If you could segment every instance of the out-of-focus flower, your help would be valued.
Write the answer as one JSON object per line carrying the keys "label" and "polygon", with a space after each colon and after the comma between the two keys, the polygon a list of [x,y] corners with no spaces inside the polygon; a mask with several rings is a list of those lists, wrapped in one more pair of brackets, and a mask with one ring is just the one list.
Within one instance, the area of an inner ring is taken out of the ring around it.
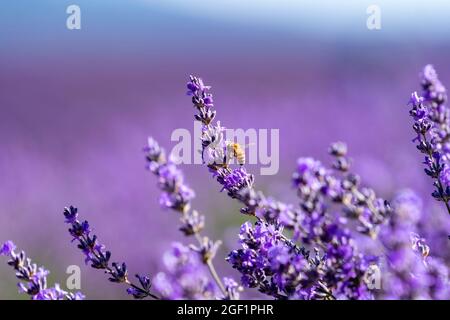
{"label": "out-of-focus flower", "polygon": [[383,281],[383,289],[377,292],[377,297],[387,299],[448,299],[448,277],[447,270],[439,259],[430,256],[430,247],[426,244],[425,239],[416,233],[416,222],[420,219],[419,214],[423,209],[422,202],[411,190],[404,190],[397,195],[393,202],[393,206],[394,212],[387,226],[382,229],[380,238],[385,247],[386,255],[386,262],[382,269]]}
{"label": "out-of-focus flower", "polygon": [[440,175],[440,179],[441,179],[444,186],[450,186],[450,167],[446,165],[443,169]]}
{"label": "out-of-focus flower", "polygon": [[375,238],[377,235],[380,227],[389,217],[392,211],[389,202],[376,196],[375,191],[370,188],[361,186],[360,177],[354,173],[350,172],[350,160],[347,156],[347,147],[342,141],[331,144],[329,152],[334,158],[333,168],[341,173],[341,177],[328,176],[324,179],[327,181],[327,192],[335,202],[341,203],[347,216],[358,221],[357,231]]}
{"label": "out-of-focus flower", "polygon": [[228,294],[226,295],[228,296],[230,300],[238,300],[240,296],[240,292],[244,290],[243,289],[234,279],[227,277],[226,277],[222,279],[226,290]]}
{"label": "out-of-focus flower", "polygon": [[165,253],[163,259],[167,272],[161,272],[156,275],[153,280],[153,287],[162,299],[193,299],[197,300],[208,299],[213,299],[219,295],[217,286],[207,275],[207,271],[205,266],[201,260],[199,255],[188,247],[176,242],[172,246],[171,250]]}

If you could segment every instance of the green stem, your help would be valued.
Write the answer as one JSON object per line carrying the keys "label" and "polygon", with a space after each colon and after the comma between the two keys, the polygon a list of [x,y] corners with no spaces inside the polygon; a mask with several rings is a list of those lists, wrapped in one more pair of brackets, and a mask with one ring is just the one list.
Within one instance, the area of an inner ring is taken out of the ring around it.
{"label": "green stem", "polygon": [[[213,279],[214,279],[221,291],[224,295],[226,298],[228,295],[228,294],[223,284],[218,275],[213,263],[211,259],[208,259],[205,263],[208,268],[211,275]],[[199,243],[200,246],[202,246],[202,239],[199,233],[195,233],[195,237]]]}

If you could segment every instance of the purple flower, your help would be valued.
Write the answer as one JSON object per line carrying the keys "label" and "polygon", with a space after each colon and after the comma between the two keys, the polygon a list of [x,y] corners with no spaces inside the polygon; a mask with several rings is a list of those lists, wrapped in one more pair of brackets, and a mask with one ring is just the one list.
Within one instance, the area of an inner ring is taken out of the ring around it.
{"label": "purple flower", "polygon": [[426,65],[423,70],[421,77],[421,82],[423,90],[423,95],[426,101],[431,102],[434,106],[441,105],[445,103],[447,99],[446,93],[446,89],[440,81],[437,73],[432,65]]}
{"label": "purple flower", "polygon": [[447,164],[442,171],[440,175],[440,177],[444,187],[450,186],[450,168]]}
{"label": "purple flower", "polygon": [[68,297],[68,300],[84,300],[86,298],[85,295],[84,296],[81,292],[78,292],[74,293],[69,293],[67,297]]}
{"label": "purple flower", "polygon": [[62,290],[58,284],[51,288],[47,288],[47,278],[49,271],[42,267],[38,267],[36,264],[32,263],[31,259],[26,257],[24,250],[19,253],[14,252],[16,247],[12,241],[6,241],[1,247],[0,252],[1,254],[9,257],[8,265],[12,266],[16,272],[16,277],[21,281],[18,283],[19,293],[27,294],[34,300],[72,300],[76,298],[80,300],[85,298],[81,292],[71,293]]}
{"label": "purple flower", "polygon": [[149,137],[147,142],[147,146],[143,148],[143,150],[146,154],[147,164],[147,168],[153,172],[158,170],[161,164],[166,163],[166,156],[164,150],[160,148],[160,147],[156,140],[155,140],[151,137]]}
{"label": "purple flower", "polygon": [[345,232],[339,236],[334,238],[332,242],[327,247],[325,254],[323,271],[324,275],[323,280],[329,287],[334,288],[333,293],[338,298],[344,297],[350,299],[372,299],[372,294],[364,281],[366,273],[369,269],[369,264],[376,261],[376,259],[362,254],[358,254],[354,241],[349,234]]}
{"label": "purple flower", "polygon": [[450,109],[444,104],[448,101],[445,87],[441,83],[433,66],[426,65],[421,75],[422,97],[418,97],[418,93],[414,92],[410,101],[411,107],[410,114],[414,120],[413,128],[417,136],[413,141],[417,143],[417,148],[425,157],[424,165],[426,165],[425,172],[429,177],[433,179],[433,184],[435,188],[432,195],[436,200],[444,202],[448,213],[450,214],[450,187],[448,183],[446,168],[448,167],[450,159]]}
{"label": "purple flower", "polygon": [[414,106],[414,105],[418,105],[424,101],[424,98],[418,95],[418,94],[416,91],[411,94],[411,97],[408,103]]}
{"label": "purple flower", "polygon": [[163,259],[167,272],[159,272],[153,279],[153,287],[162,299],[168,299],[172,300],[179,299],[193,299],[197,300],[208,299],[212,299],[218,295],[218,289],[214,282],[210,281],[207,271],[198,253],[180,243],[173,243],[171,250],[165,253]]}
{"label": "purple flower", "polygon": [[427,260],[426,272],[425,276],[427,281],[428,287],[428,294],[431,299],[444,300],[448,300],[450,292],[448,273],[447,267],[445,263],[439,259],[431,258]]}
{"label": "purple flower", "polygon": [[91,231],[89,224],[87,221],[80,222],[76,220],[73,220],[73,222],[70,222],[66,221],[66,223],[70,223],[71,224],[71,228],[69,229],[69,233],[73,236],[73,240],[71,241],[79,239],[81,237],[87,237]]}
{"label": "purple flower", "polygon": [[0,251],[0,255],[10,256],[12,253],[16,248],[15,244],[11,241],[7,241],[1,246]]}
{"label": "purple flower", "polygon": [[299,158],[297,162],[297,171],[294,172],[292,180],[294,185],[297,189],[297,194],[301,200],[300,205],[302,209],[309,217],[316,216],[322,216],[326,209],[325,197],[327,193],[327,187],[330,176],[326,169],[322,165],[320,162],[310,158]]}
{"label": "purple flower", "polygon": [[325,231],[331,223],[327,214],[328,208],[333,206],[337,203],[341,205],[344,214],[357,221],[356,230],[376,238],[380,225],[385,222],[391,211],[389,203],[383,199],[377,198],[374,191],[366,187],[360,187],[360,177],[350,172],[350,161],[347,157],[347,146],[340,141],[330,146],[329,152],[334,158],[333,168],[336,172],[326,168],[318,161],[311,158],[299,158],[297,164],[297,169],[293,176],[293,183],[300,201],[300,206],[304,213],[303,216],[294,215],[290,218],[295,218],[297,222],[282,221],[286,226],[291,228],[297,224],[302,224],[303,234],[303,240],[308,243],[319,242],[325,243],[331,240]]}
{"label": "purple flower", "polygon": [[[235,155],[230,152],[230,142],[224,140],[224,127],[215,119],[216,113],[210,88],[199,78],[191,76],[186,88],[197,112],[194,118],[202,124],[201,138],[203,163],[230,198],[236,199],[243,206],[240,211],[255,222],[247,221],[241,225],[238,236],[238,246],[227,255],[226,260],[240,275],[240,282],[228,277],[219,277],[213,263],[221,243],[202,235],[206,217],[191,207],[196,193],[187,185],[182,171],[153,138],[148,138],[148,145],[144,148],[147,167],[157,178],[161,206],[177,213],[180,223],[179,230],[197,244],[173,243],[171,248],[162,258],[164,270],[152,277],[136,275],[131,282],[127,263],[112,262],[111,253],[98,239],[88,221],[80,219],[77,208],[71,206],[64,209],[64,219],[72,239],[83,254],[87,264],[106,273],[110,282],[123,284],[128,294],[137,300],[149,297],[156,299],[238,299],[243,287],[252,288],[274,299],[449,299],[447,236],[437,241],[445,227],[441,220],[430,217],[421,198],[411,190],[403,190],[395,195],[391,205],[363,183],[358,175],[353,173],[346,143],[340,142],[331,144],[329,151],[333,163],[327,165],[310,157],[299,157],[292,179],[293,186],[298,199],[296,204],[283,203],[254,189],[254,176],[248,172],[243,163],[236,165],[231,161]],[[424,157],[425,172],[433,181],[435,199],[443,202],[450,214],[450,109],[446,108],[447,94],[433,67],[427,64],[421,75],[422,93],[412,93],[409,103],[417,147]],[[72,293],[64,290],[56,283],[52,288],[47,285],[49,270],[37,266],[23,251],[17,252],[13,242],[8,241],[0,246],[0,255],[8,257],[8,263],[15,271],[19,292],[35,300],[80,300],[85,298],[81,292]]]}
{"label": "purple flower", "polygon": [[180,211],[187,210],[189,204],[191,200],[195,197],[195,193],[188,187],[184,185],[180,185],[175,192],[165,192],[161,193],[159,202],[162,208],[173,209]]}
{"label": "purple flower", "polygon": [[[374,192],[369,189],[360,190],[358,186],[359,178],[352,174],[347,175],[341,180],[336,178],[317,161],[310,158],[303,158],[298,161],[298,171],[294,179],[301,201],[299,210],[267,197],[253,189],[254,176],[248,174],[243,166],[232,168],[225,159],[226,155],[220,123],[212,124],[216,113],[202,101],[198,78],[191,77],[190,91],[193,96],[193,103],[199,113],[194,117],[203,124],[202,135],[203,159],[210,171],[230,197],[238,200],[246,206],[240,210],[245,214],[256,216],[261,220],[253,227],[248,222],[242,226],[240,236],[242,248],[232,251],[227,258],[228,262],[242,274],[241,283],[248,287],[257,287],[259,291],[279,299],[291,297],[333,299],[331,289],[322,279],[325,275],[318,266],[322,263],[317,252],[315,259],[308,260],[309,252],[282,234],[282,226],[294,230],[294,239],[302,238],[307,244],[318,244],[325,248],[327,243],[333,240],[340,232],[330,217],[326,214],[328,202],[341,202],[350,216],[355,216],[361,225],[360,229],[363,233],[374,234],[389,212],[389,205],[374,196]],[[348,259],[354,271],[351,276],[343,274],[340,280],[347,283],[346,290],[354,298],[356,290],[362,290],[359,286],[353,284],[362,278],[364,271],[355,268],[360,263],[354,250]],[[344,173],[349,167],[349,161],[345,156],[347,151],[345,144],[338,143],[333,145],[330,151],[337,161],[335,168]],[[280,267],[286,263],[292,264],[302,271],[296,274],[292,269]],[[279,270],[275,271],[269,267],[279,266]],[[275,253],[281,256],[275,259]],[[346,198],[341,197],[346,194]]]}
{"label": "purple flower", "polygon": [[[415,225],[420,219],[422,215],[423,211],[423,202],[421,198],[413,191],[409,189],[405,189],[397,193],[393,201],[393,206],[395,214],[391,217],[391,221],[401,221],[402,224],[407,225]],[[407,228],[410,230],[412,228]]]}
{"label": "purple flower", "polygon": [[376,261],[373,257],[360,253],[356,243],[347,227],[347,219],[329,212],[329,208],[336,208],[336,204],[340,205],[342,212],[349,218],[356,220],[356,231],[375,237],[380,227],[387,220],[392,210],[387,202],[375,196],[375,192],[369,188],[360,186],[360,178],[349,171],[350,167],[350,161],[347,157],[347,146],[340,141],[330,146],[329,152],[334,158],[333,168],[336,172],[327,169],[320,162],[310,158],[300,158],[293,179],[304,215],[300,222],[305,230],[303,237],[305,243],[319,245],[324,251],[323,259],[317,266],[317,271],[320,276],[320,281],[309,291],[301,290],[299,295],[303,297],[309,292],[310,298],[317,299],[341,298],[354,299],[370,299],[374,296],[366,284],[365,277]]}
{"label": "purple flower", "polygon": [[306,250],[300,251],[295,247],[286,242],[281,232],[282,229],[266,223],[258,222],[253,226],[250,222],[246,222],[241,227],[239,237],[242,248],[233,251],[228,255],[227,260],[232,266],[242,274],[241,283],[245,286],[251,288],[256,288],[263,293],[278,299],[292,298],[297,295],[297,290],[309,290],[319,280],[315,265],[308,258],[309,253]]}
{"label": "purple flower", "polygon": [[431,256],[431,249],[426,243],[424,238],[417,233],[417,221],[419,221],[423,208],[422,201],[410,190],[405,190],[397,194],[393,202],[394,213],[389,222],[382,230],[380,237],[386,249],[386,262],[382,271],[383,277],[383,290],[379,291],[377,295],[379,298],[390,299],[444,299],[448,298],[448,290],[447,269],[443,267],[439,259]]}
{"label": "purple flower", "polygon": [[[203,160],[214,177],[228,193],[230,197],[239,200],[245,207],[241,209],[242,213],[257,217],[259,221],[254,226],[248,223],[242,226],[240,234],[241,248],[232,251],[228,256],[227,261],[242,274],[241,283],[248,287],[256,287],[260,291],[275,298],[328,299],[338,298],[361,299],[371,299],[374,293],[368,289],[365,279],[366,275],[378,267],[379,260],[367,255],[360,253],[355,240],[346,227],[356,225],[356,230],[375,239],[378,232],[390,217],[392,210],[388,202],[378,197],[372,189],[362,186],[358,175],[349,172],[351,162],[347,155],[347,146],[342,143],[335,143],[330,148],[330,154],[334,157],[333,170],[329,170],[311,158],[300,158],[294,181],[300,200],[299,208],[284,204],[271,198],[267,198],[260,192],[253,189],[254,176],[247,174],[244,167],[234,168],[228,162],[223,132],[219,122],[213,123],[216,113],[212,108],[212,96],[201,80],[191,76],[188,86],[194,107],[199,111],[194,118],[202,123],[202,150]],[[419,130],[429,130],[431,119],[436,112],[444,115],[441,96],[434,94],[425,94],[422,99],[417,93],[412,96],[411,103],[418,105],[432,97],[436,111],[420,106],[416,106],[411,113],[417,123]],[[438,86],[437,78],[429,68],[425,77],[429,84],[425,86],[429,91],[442,93],[443,86]],[[311,258],[308,251],[293,242],[299,239],[316,251],[315,257]],[[435,166],[443,158],[436,153],[432,153],[427,160]],[[282,234],[283,227],[293,230],[293,241]],[[435,142],[445,137],[445,129],[435,132]],[[436,149],[450,151],[450,144],[441,143]],[[338,215],[344,213],[350,221]],[[337,203],[341,212],[335,212]],[[293,266],[297,273],[285,265]]]}
{"label": "purple flower", "polygon": [[75,208],[71,206],[71,207],[64,211],[65,221],[67,223],[72,224],[76,221],[78,217],[78,213],[77,208]]}
{"label": "purple flower", "polygon": [[278,245],[271,248],[268,252],[268,262],[271,273],[273,273],[273,281],[279,289],[290,296],[296,293],[299,287],[303,289],[308,288],[317,282],[319,277],[318,273],[314,271],[307,259],[303,255],[297,254],[293,254],[292,249],[284,245]]}
{"label": "purple flower", "polygon": [[207,93],[207,91],[212,87],[204,85],[202,79],[192,76],[190,76],[190,80],[187,85],[188,90],[187,95],[192,96],[193,102],[194,104],[203,106],[207,108],[209,108],[213,107],[213,98],[211,94]]}
{"label": "purple flower", "polygon": [[63,299],[72,300],[82,300],[84,299],[84,295],[78,292],[74,294],[67,294],[69,293],[63,290],[62,290],[58,284],[57,285],[56,283],[54,288],[49,288],[41,291],[33,297],[33,300],[65,300]]}
{"label": "purple flower", "polygon": [[135,286],[131,286],[131,287],[127,289],[127,293],[132,296],[136,299],[142,299],[148,296],[148,291],[149,293],[152,286],[152,284],[150,278],[146,276],[142,276],[138,274],[134,276],[138,279],[140,286],[140,287]]}
{"label": "purple flower", "polygon": [[[227,192],[228,196],[241,202],[245,207],[241,209],[241,213],[254,216],[257,214],[271,224],[278,224],[277,219],[281,215],[285,221],[290,220],[290,226],[296,226],[301,219],[299,211],[290,211],[290,207],[274,200],[270,202],[266,199],[262,192],[253,190],[254,176],[248,173],[242,164],[237,168],[231,168],[227,160],[226,143],[223,139],[223,128],[218,120],[214,125],[213,121],[216,115],[216,111],[212,109],[212,105],[205,105],[203,98],[205,91],[210,89],[198,78],[191,76],[189,87],[193,95],[192,102],[199,113],[194,116],[197,121],[202,122],[202,138],[201,136],[203,161],[207,166],[212,175]],[[205,87],[204,91],[198,88]],[[285,238],[286,243],[291,241]],[[294,247],[296,246],[291,242]]]}
{"label": "purple flower", "polygon": [[195,197],[194,191],[185,184],[183,174],[171,160],[167,161],[166,159],[165,152],[154,139],[150,137],[148,140],[148,145],[143,149],[146,154],[147,166],[158,178],[158,186],[163,192],[160,197],[160,205],[164,208],[174,209],[180,212],[185,212],[189,210],[191,200]]}
{"label": "purple flower", "polygon": [[253,176],[247,173],[244,167],[235,168],[231,173],[227,174],[223,177],[223,189],[227,190],[231,193],[235,193],[241,190],[241,189],[251,187],[253,183]]}
{"label": "purple flower", "polygon": [[[75,238],[71,241],[78,240],[78,248],[82,251],[85,256],[85,260],[86,264],[90,262],[92,268],[103,270],[109,275],[109,281],[116,283],[125,283],[128,287],[127,292],[137,299],[142,299],[148,297],[159,299],[149,290],[151,289],[150,282],[142,282],[143,277],[136,275],[139,280],[139,284],[132,283],[128,278],[128,271],[125,263],[110,263],[111,252],[106,250],[104,245],[99,243],[96,235],[90,235],[91,231],[89,227],[89,223],[85,221],[81,223],[78,219],[78,209],[72,206],[65,208],[63,213],[65,217],[65,222],[71,225],[68,232]],[[53,294],[56,292],[47,292],[45,294]],[[81,297],[79,296],[73,296],[73,299]]]}
{"label": "purple flower", "polygon": [[191,76],[190,79],[190,80],[187,84],[188,91],[188,95],[194,95],[198,93],[199,91],[202,92],[203,92],[210,89],[212,87],[208,86],[205,86],[202,80],[202,79]]}
{"label": "purple flower", "polygon": [[233,279],[228,277],[224,277],[223,280],[224,285],[227,292],[227,296],[228,296],[230,300],[238,300],[240,296],[240,292],[244,289]]}
{"label": "purple flower", "polygon": [[180,230],[187,236],[198,234],[202,231],[205,225],[205,218],[204,216],[199,214],[196,210],[194,210],[189,214],[187,214],[183,216],[180,220],[182,224],[181,225]]}

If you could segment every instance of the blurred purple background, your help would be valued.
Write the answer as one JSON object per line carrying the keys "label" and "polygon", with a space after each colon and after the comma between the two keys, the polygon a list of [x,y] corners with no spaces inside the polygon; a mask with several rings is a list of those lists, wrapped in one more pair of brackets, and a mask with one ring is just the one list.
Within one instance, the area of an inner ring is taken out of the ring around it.
{"label": "blurred purple background", "polygon": [[[419,89],[418,73],[425,64],[433,63],[445,85],[450,86],[450,37],[449,6],[437,1],[435,5],[401,1],[391,4],[381,0],[382,30],[370,31],[366,28],[366,1],[350,1],[344,6],[331,1],[318,1],[316,5],[300,2],[250,1],[244,5],[237,1],[191,2],[171,1],[76,1],[82,11],[82,30],[66,30],[66,7],[74,1],[19,1],[6,0],[0,6],[0,242],[10,239],[37,261],[51,270],[50,280],[65,284],[67,266],[74,264],[82,266],[82,290],[90,299],[127,297],[123,287],[110,284],[102,273],[84,266],[82,255],[71,242],[62,215],[63,206],[72,204],[78,207],[83,218],[89,220],[100,239],[112,252],[113,260],[126,261],[131,272],[154,273],[162,269],[160,257],[173,240],[184,240],[178,231],[177,214],[159,209],[156,179],[146,169],[142,148],[151,134],[168,150],[174,146],[169,137],[175,128],[193,129],[193,109],[184,91],[189,74],[199,75],[212,87],[219,119],[226,128],[280,128],[280,170],[277,176],[259,176],[259,166],[251,166],[258,188],[283,200],[295,202],[295,195],[290,186],[290,177],[298,156],[314,156],[329,164],[327,149],[330,142],[342,140],[348,143],[356,172],[381,195],[389,199],[398,190],[408,187],[420,193],[428,203],[427,213],[438,229],[445,233],[445,213],[437,203],[429,201],[432,188],[430,181],[423,173],[420,156],[411,142],[413,134],[406,104],[411,92]],[[196,191],[195,207],[207,217],[207,234],[214,238],[225,238],[225,245],[216,260],[222,275],[236,274],[222,259],[237,240],[235,231],[246,218],[239,215],[239,206],[225,196],[203,166],[187,164],[184,169],[188,182]],[[0,299],[18,298],[14,275],[4,261],[0,261]],[[438,249],[449,251],[448,241]]]}

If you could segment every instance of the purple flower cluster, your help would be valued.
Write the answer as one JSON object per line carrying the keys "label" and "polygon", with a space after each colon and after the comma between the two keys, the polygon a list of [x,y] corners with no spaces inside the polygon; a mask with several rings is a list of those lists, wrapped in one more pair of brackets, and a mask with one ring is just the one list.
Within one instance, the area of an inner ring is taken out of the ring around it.
{"label": "purple flower cluster", "polygon": [[[181,232],[189,239],[195,239],[196,244],[173,243],[171,249],[162,256],[164,269],[152,278],[136,274],[136,283],[130,281],[126,263],[111,262],[111,253],[98,240],[87,221],[79,220],[77,208],[71,206],[64,209],[65,222],[70,226],[69,233],[84,255],[86,264],[105,272],[110,282],[125,284],[127,293],[137,299],[239,299],[243,287],[252,288],[269,297],[276,299],[326,300],[341,299],[448,299],[450,295],[448,277],[448,253],[442,252],[448,244],[435,246],[430,239],[429,220],[421,200],[412,190],[404,190],[395,196],[391,205],[362,183],[360,177],[351,170],[351,160],[347,154],[347,146],[341,142],[333,143],[328,151],[333,160],[329,167],[310,157],[300,157],[291,181],[298,199],[298,204],[286,204],[255,190],[255,178],[244,166],[244,161],[232,162],[237,157],[237,145],[224,139],[224,128],[217,120],[211,88],[192,75],[187,85],[188,93],[197,112],[194,118],[202,124],[202,161],[228,196],[242,204],[241,213],[255,220],[243,222],[238,235],[239,247],[229,253],[225,259],[240,275],[240,282],[228,277],[220,278],[213,263],[221,243],[202,235],[206,217],[191,207],[196,193],[188,186],[175,160],[151,137],[144,149],[148,169],[156,176],[160,194],[159,202],[164,209],[170,209],[179,215]],[[425,156],[426,174],[433,179],[435,188],[432,197],[444,202],[450,214],[450,112],[445,105],[447,98],[445,89],[432,66],[426,66],[422,75],[422,94],[413,93],[411,100],[417,147]],[[9,240],[0,247],[0,255],[9,256],[8,264],[15,269],[20,292],[28,294],[32,299],[61,300],[75,300],[84,298],[83,294],[65,292],[57,285],[47,289],[47,270],[32,263],[24,252],[16,253],[14,244]]]}
{"label": "purple flower cluster", "polygon": [[11,241],[6,241],[0,248],[0,255],[4,255],[10,258],[8,265],[12,266],[16,272],[16,276],[20,281],[18,284],[19,292],[27,294],[34,300],[82,300],[86,297],[80,292],[72,293],[65,291],[60,288],[59,284],[55,284],[54,287],[47,288],[47,276],[50,272],[43,267],[39,267],[34,263],[32,263],[31,259],[26,257],[24,250],[19,253],[15,253],[16,245]]}
{"label": "purple flower cluster", "polygon": [[450,160],[449,156],[450,154],[450,111],[446,105],[447,97],[446,89],[440,81],[436,72],[432,65],[426,65],[422,73],[421,79],[423,103],[428,106],[429,116],[430,120],[434,123],[434,127],[431,132],[432,136],[432,142],[435,146],[437,150],[441,152],[444,160],[446,161]]}
{"label": "purple flower cluster", "polygon": [[350,233],[346,228],[341,231],[336,227],[336,234],[326,248],[325,252],[324,265],[322,269],[323,277],[323,281],[333,292],[337,299],[354,299],[365,300],[373,298],[373,293],[367,282],[367,276],[371,272],[373,267],[377,268],[377,258],[372,256],[366,255],[359,253],[355,240],[350,235]]}
{"label": "purple flower cluster", "polygon": [[[336,298],[333,294],[352,299],[372,298],[363,279],[374,260],[359,253],[349,231],[341,226],[341,221],[327,212],[329,203],[340,203],[346,215],[358,221],[358,231],[375,237],[381,224],[385,222],[391,211],[388,203],[376,197],[373,190],[359,187],[359,177],[348,172],[350,162],[346,155],[346,146],[341,143],[333,144],[329,152],[336,158],[333,166],[340,175],[334,175],[317,161],[309,158],[299,159],[298,171],[294,176],[294,182],[301,200],[299,208],[266,197],[260,192],[253,190],[254,178],[243,167],[231,168],[222,151],[227,149],[223,141],[223,129],[219,122],[213,123],[216,114],[211,105],[206,105],[201,97],[210,96],[209,87],[204,85],[201,79],[191,76],[188,88],[195,88],[188,93],[193,96],[192,102],[199,112],[194,118],[203,124],[202,142],[204,155],[208,155],[206,164],[217,180],[228,192],[229,196],[238,200],[246,206],[240,211],[257,217],[258,221],[253,231],[249,224],[244,224],[241,230],[240,241],[242,248],[234,251],[227,258],[234,268],[241,272],[243,285],[249,287],[257,287],[259,291],[277,298],[331,299]],[[299,238],[307,245],[312,245],[316,253],[315,259],[309,259],[309,251],[294,242]],[[295,268],[287,272],[283,264],[273,263],[274,252],[285,257],[279,261]],[[294,236],[291,240],[282,233],[283,227],[294,230]],[[319,248],[323,253],[325,258],[319,259]],[[285,279],[292,279],[291,283]]]}
{"label": "purple flower cluster", "polygon": [[277,299],[319,299],[323,300],[340,298],[355,299],[368,299],[372,298],[365,281],[365,274],[374,260],[357,253],[352,239],[344,232],[334,238],[326,247],[323,256],[317,248],[314,255],[310,257],[310,252],[304,249],[297,251],[295,247],[289,246],[283,239],[281,226],[276,227],[263,222],[258,221],[254,226],[249,222],[242,224],[239,236],[241,248],[231,252],[227,258],[229,263],[242,274],[241,282],[245,287],[256,288],[261,292]]}
{"label": "purple flower cluster", "polygon": [[230,161],[230,155],[228,142],[224,140],[223,133],[224,129],[219,122],[213,123],[217,111],[212,110],[213,106],[212,102],[213,100],[212,95],[209,91],[211,87],[205,86],[202,80],[197,77],[191,76],[187,85],[188,91],[188,95],[192,96],[192,102],[198,112],[195,116],[195,120],[202,122],[202,154],[203,160],[219,183],[223,186],[223,190],[227,190],[230,197],[240,199],[239,192],[245,189],[252,188],[254,177],[250,174],[242,167],[232,169],[229,165]]}
{"label": "purple flower cluster", "polygon": [[412,107],[410,111],[410,114],[414,121],[413,129],[417,135],[413,141],[417,142],[417,148],[425,157],[424,161],[426,174],[433,179],[435,189],[432,195],[435,199],[444,203],[449,214],[450,214],[450,170],[449,166],[450,154],[450,111],[445,104],[447,100],[446,90],[438,78],[436,71],[431,65],[426,65],[422,73],[422,97],[416,92],[412,93],[409,103]]}
{"label": "purple flower cluster", "polygon": [[[161,285],[156,287],[160,294],[165,298],[177,299],[184,298],[188,299],[201,298],[207,298],[206,293],[211,293],[210,290],[192,290],[190,282],[181,281],[180,273],[189,278],[189,273],[193,272],[192,277],[206,279],[205,268],[199,268],[193,261],[201,261],[208,269],[217,286],[222,293],[224,299],[233,299],[239,297],[238,290],[232,285],[225,286],[214,268],[213,259],[221,243],[219,240],[215,242],[206,237],[201,236],[201,232],[205,224],[205,218],[195,210],[191,209],[191,201],[195,195],[194,191],[185,184],[183,174],[171,160],[166,160],[165,152],[153,138],[148,138],[148,145],[143,149],[146,154],[147,166],[150,171],[158,177],[158,185],[162,192],[161,199],[165,200],[160,202],[163,208],[169,208],[181,213],[181,225],[180,229],[185,236],[195,236],[199,246],[190,245],[189,248],[183,249],[181,244],[174,244],[172,252],[169,256],[189,261],[189,263],[179,262],[180,268],[174,268],[166,263],[166,267],[169,275],[161,273],[154,279],[158,283],[163,283],[168,279],[172,279],[172,282],[177,282],[176,289],[165,291]],[[194,254],[196,258],[184,259]],[[233,279],[227,278],[227,283],[232,283]],[[200,81],[199,88],[204,88],[203,84]],[[208,283],[207,287],[210,289],[214,286]],[[188,255],[186,250],[190,251]],[[201,284],[206,281],[200,281]]]}
{"label": "purple flower cluster", "polygon": [[[198,77],[190,76],[190,80],[187,85],[188,91],[188,95],[192,96],[192,103],[199,113],[194,116],[196,120],[202,122],[202,150],[203,160],[216,180],[222,185],[222,190],[227,190],[228,196],[241,202],[245,207],[241,209],[242,213],[252,216],[256,216],[260,219],[264,219],[270,223],[275,223],[280,215],[283,214],[284,220],[295,220],[299,213],[291,206],[282,203],[270,198],[266,198],[262,192],[257,191],[253,188],[254,180],[254,176],[248,173],[243,164],[236,168],[232,168],[229,163],[228,145],[223,136],[224,129],[219,122],[212,123],[216,116],[216,111],[212,109],[213,103],[205,103],[204,99],[206,96],[208,101],[212,101],[212,95],[209,91],[211,87],[205,86],[202,80]],[[295,246],[292,241],[283,236],[283,241],[291,246]]]}
{"label": "purple flower cluster", "polygon": [[448,277],[448,271],[443,262],[438,258],[430,257],[430,247],[426,244],[425,240],[416,233],[416,226],[419,221],[422,209],[422,201],[410,190],[404,190],[397,195],[393,202],[393,206],[395,213],[389,221],[388,225],[381,231],[381,239],[386,251],[384,268],[382,271],[384,276],[383,287],[378,297],[385,299],[447,299],[449,294]]}
{"label": "purple flower cluster", "polygon": [[346,157],[347,149],[345,144],[339,142],[331,145],[330,154],[336,158],[332,166],[337,172],[327,169],[318,161],[311,158],[299,158],[297,164],[297,170],[293,176],[293,182],[301,201],[300,206],[304,212],[303,225],[308,228],[308,232],[303,241],[308,242],[316,241],[324,243],[329,241],[327,232],[330,218],[326,211],[334,204],[341,205],[343,214],[350,219],[357,221],[357,230],[376,239],[379,228],[386,220],[391,212],[390,204],[381,198],[377,198],[375,193],[372,189],[360,186],[360,179],[358,175],[348,172],[350,165],[350,160]]}
{"label": "purple flower cluster", "polygon": [[158,273],[153,280],[154,289],[160,294],[162,299],[171,299],[169,300],[182,299],[198,300],[209,299],[215,299],[219,294],[217,285],[207,276],[207,271],[204,264],[201,260],[200,256],[190,248],[178,242],[172,244],[171,250],[165,253],[163,257],[163,262],[167,271]]}
{"label": "purple flower cluster", "polygon": [[78,241],[78,248],[82,251],[85,256],[85,262],[86,264],[90,263],[92,268],[102,270],[109,275],[109,281],[116,283],[123,283],[128,286],[127,293],[131,295],[136,299],[142,299],[148,297],[158,299],[158,297],[151,292],[151,283],[149,277],[136,274],[136,278],[138,279],[138,284],[135,284],[130,281],[128,277],[128,270],[125,263],[110,262],[111,252],[106,250],[104,245],[99,243],[96,235],[92,235],[88,221],[81,222],[78,218],[78,209],[72,206],[64,209],[65,222],[70,225],[69,232],[73,238],[72,241]]}
{"label": "purple flower cluster", "polygon": [[242,274],[241,282],[245,287],[256,288],[263,293],[278,299],[285,299],[295,297],[304,297],[310,294],[313,286],[319,278],[315,267],[310,263],[307,252],[298,253],[294,247],[287,246],[283,240],[282,231],[282,227],[270,225],[264,222],[258,221],[254,226],[249,222],[244,223],[241,227],[239,235],[240,241],[242,248],[234,250],[228,255],[227,260],[230,264]]}
{"label": "purple flower cluster", "polygon": [[171,160],[167,161],[165,152],[153,138],[148,138],[148,145],[144,148],[144,152],[146,153],[147,167],[153,173],[158,176],[158,185],[163,192],[160,197],[160,203],[163,207],[173,209],[183,213],[189,211],[189,206],[190,202],[195,196],[195,192],[184,183],[184,178],[182,173]]}

